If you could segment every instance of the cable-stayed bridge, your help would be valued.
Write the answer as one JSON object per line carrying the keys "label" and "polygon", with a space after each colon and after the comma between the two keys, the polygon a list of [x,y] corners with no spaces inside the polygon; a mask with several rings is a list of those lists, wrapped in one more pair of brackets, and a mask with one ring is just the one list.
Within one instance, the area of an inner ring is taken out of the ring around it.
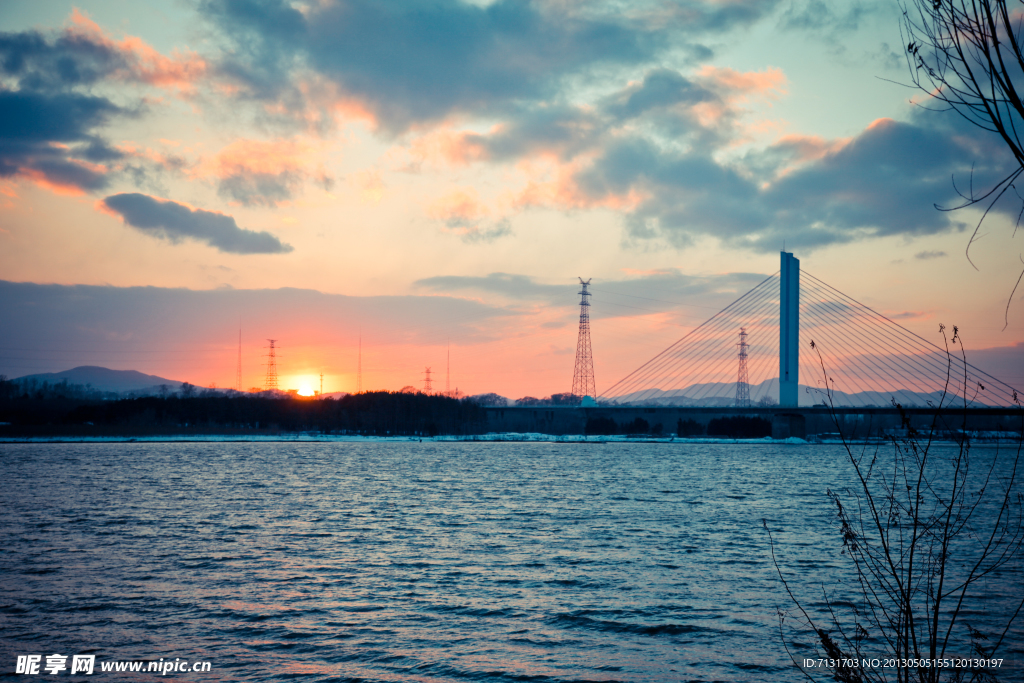
{"label": "cable-stayed bridge", "polygon": [[[1024,415],[1017,390],[971,364],[963,355],[954,329],[945,329],[946,340],[936,331],[936,341],[925,339],[802,269],[791,253],[782,252],[780,270],[601,393],[596,402],[573,392],[579,404],[485,408],[489,427],[495,431],[558,434],[615,433],[677,435],[712,434],[713,423],[741,418],[780,439],[841,433],[848,437],[873,438],[894,434],[908,427],[954,434],[966,431],[992,438],[1019,438],[1024,428]],[[586,295],[581,303],[581,330],[590,331]]]}
{"label": "cable-stayed bridge", "polygon": [[955,330],[947,328],[948,348],[936,329],[936,343],[916,334],[800,268],[799,261],[783,251],[781,269],[600,394],[599,403],[609,406],[799,407],[827,404],[826,383],[831,391],[831,404],[847,407],[890,407],[893,400],[905,406],[944,406],[955,403],[977,407],[1005,407],[1017,405],[1019,397],[1015,389],[971,364],[952,340]]}

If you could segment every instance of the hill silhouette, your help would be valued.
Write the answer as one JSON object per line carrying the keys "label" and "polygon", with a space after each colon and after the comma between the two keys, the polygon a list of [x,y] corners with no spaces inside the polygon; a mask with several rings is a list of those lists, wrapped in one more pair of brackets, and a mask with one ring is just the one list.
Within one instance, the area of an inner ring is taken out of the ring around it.
{"label": "hill silhouette", "polygon": [[14,378],[18,382],[35,380],[40,383],[46,382],[56,384],[66,380],[70,384],[85,386],[89,385],[92,389],[107,392],[159,393],[161,385],[167,385],[169,391],[177,391],[183,382],[138,372],[134,370],[114,370],[97,366],[80,366],[65,371],[53,373],[40,373]]}

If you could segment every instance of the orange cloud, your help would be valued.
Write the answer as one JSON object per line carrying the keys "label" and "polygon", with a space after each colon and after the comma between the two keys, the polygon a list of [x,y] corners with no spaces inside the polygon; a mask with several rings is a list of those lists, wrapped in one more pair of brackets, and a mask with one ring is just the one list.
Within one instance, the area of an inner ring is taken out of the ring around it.
{"label": "orange cloud", "polygon": [[[7,183],[0,184],[0,194],[7,198],[0,198],[0,208],[9,209],[15,206],[14,200],[18,198],[18,195],[13,185]],[[0,228],[4,233],[8,233],[8,231]]]}
{"label": "orange cloud", "polygon": [[489,242],[513,233],[508,217],[500,217],[496,220],[491,218],[492,211],[481,201],[473,187],[455,190],[433,202],[427,209],[428,216],[443,223],[442,231],[457,235],[469,242]]}
{"label": "orange cloud", "polygon": [[[144,148],[139,147],[130,142],[124,142],[114,147],[120,152],[126,156],[146,160],[169,170],[181,170],[190,164],[182,157],[176,156],[159,151],[148,147]],[[162,140],[158,141],[164,144],[170,144],[175,147],[179,144],[172,141]]]}
{"label": "orange cloud", "polygon": [[101,199],[94,201],[93,207],[97,212],[104,213],[119,220],[123,220],[123,216],[112,209]]}
{"label": "orange cloud", "polygon": [[[293,80],[294,87],[301,95],[299,106],[295,102],[271,101],[263,104],[262,108],[270,117],[285,119],[291,122],[301,122],[310,133],[319,134],[339,123],[365,122],[375,129],[379,125],[376,116],[363,102],[342,91],[338,85],[331,80],[310,72],[306,72],[296,76]],[[241,83],[219,82],[213,86],[219,93],[226,97],[232,97],[245,90],[247,85]]]}
{"label": "orange cloud", "polygon": [[199,164],[196,169],[196,175],[224,178],[241,173],[253,173],[276,174],[301,171],[309,166],[311,157],[315,151],[312,145],[292,139],[281,139],[265,141],[246,139],[242,138],[235,141],[223,148],[213,157]]}
{"label": "orange cloud", "polygon": [[218,192],[230,201],[246,205],[282,206],[289,203],[307,180],[314,179],[325,189],[330,189],[334,179],[316,158],[320,151],[318,147],[299,139],[254,140],[242,138],[230,143],[213,156],[206,158],[187,170],[188,175],[199,180],[215,179],[218,184]]}
{"label": "orange cloud", "polygon": [[335,118],[350,121],[362,121],[370,123],[372,127],[376,128],[378,124],[375,114],[362,102],[354,98],[343,95],[335,95],[333,99],[329,104],[329,109]]}
{"label": "orange cloud", "polygon": [[793,161],[799,163],[806,163],[816,161],[840,151],[851,142],[852,138],[839,138],[832,140],[826,140],[818,136],[810,136],[792,134],[781,137],[774,145],[778,147],[785,147],[792,151],[794,156]]}
{"label": "orange cloud", "polygon": [[728,97],[737,98],[745,98],[755,95],[767,98],[774,98],[785,93],[786,77],[781,69],[770,67],[762,71],[750,72],[740,72],[727,67],[716,67],[712,65],[705,65],[697,74],[698,79],[706,86],[713,88]]}
{"label": "orange cloud", "polygon": [[446,127],[442,127],[414,139],[409,146],[409,154],[416,163],[430,162],[461,166],[480,161],[486,159],[487,153],[479,134],[456,131]]}
{"label": "orange cloud", "polygon": [[[698,122],[706,128],[714,128],[726,122],[734,121],[737,115],[742,112],[741,106],[753,98],[774,99],[785,92],[786,77],[780,69],[771,68],[758,72],[740,72],[730,68],[707,65],[697,73],[696,80],[706,88],[719,94],[721,100],[698,103],[692,107],[692,111]],[[752,130],[732,141],[733,146],[746,142]],[[770,125],[762,121],[756,125],[762,129]]]}
{"label": "orange cloud", "polygon": [[195,85],[207,72],[208,67],[205,61],[195,53],[175,50],[171,57],[164,56],[136,36],[128,36],[120,41],[115,41],[105,34],[99,25],[75,8],[66,32],[73,37],[82,37],[118,53],[125,61],[128,68],[115,72],[115,76],[127,81],[141,82],[161,88],[176,90],[183,95],[194,91]]}
{"label": "orange cloud", "polygon": [[[28,179],[37,185],[60,195],[71,196],[80,196],[85,194],[85,190],[73,181],[63,182],[57,178],[48,176],[38,169],[28,167],[19,169],[18,175]],[[66,163],[92,171],[100,168],[100,172],[105,172],[106,168],[78,160],[70,159]]]}
{"label": "orange cloud", "polygon": [[606,193],[599,196],[590,195],[580,188],[575,178],[576,174],[589,163],[591,159],[577,159],[567,163],[560,163],[551,156],[541,164],[522,162],[518,165],[520,171],[529,177],[525,187],[515,198],[514,205],[518,208],[541,206],[557,207],[567,209],[605,208],[620,211],[634,210],[647,196],[634,189],[624,194]]}
{"label": "orange cloud", "polygon": [[[853,138],[839,138],[832,140],[827,140],[819,136],[813,136],[793,134],[780,137],[770,149],[781,152],[785,157],[780,166],[775,170],[775,180],[785,177],[806,164],[818,161],[827,156],[837,153],[850,143]],[[761,184],[761,190],[768,190],[774,181],[770,182],[766,181]]]}
{"label": "orange cloud", "polygon": [[490,212],[485,205],[481,203],[476,192],[473,188],[467,188],[454,191],[438,199],[428,207],[427,212],[431,218],[452,224],[474,223],[487,216]]}

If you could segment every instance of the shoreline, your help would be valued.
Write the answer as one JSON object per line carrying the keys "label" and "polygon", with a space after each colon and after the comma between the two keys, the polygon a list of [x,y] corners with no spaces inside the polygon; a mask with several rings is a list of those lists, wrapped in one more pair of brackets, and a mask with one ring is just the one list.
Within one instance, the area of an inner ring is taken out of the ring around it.
{"label": "shoreline", "polygon": [[[297,433],[252,435],[220,434],[109,435],[104,436],[63,435],[0,437],[0,444],[143,443],[374,443],[403,442],[452,443],[459,442],[482,443],[510,443],[521,442],[544,443],[586,443],[590,444],[627,443],[762,445],[842,445],[843,441],[836,438],[820,438],[803,439],[792,437],[784,439],[773,439],[769,437],[751,439],[699,437],[650,437],[619,435],[559,435],[509,432],[472,435],[413,436],[409,435],[384,436],[344,434]],[[971,443],[984,444],[1017,443],[1021,438],[1016,435],[971,435]],[[845,443],[852,445],[880,445],[889,443],[889,439],[887,438],[851,439]],[[936,437],[936,441],[954,443],[953,439]]]}

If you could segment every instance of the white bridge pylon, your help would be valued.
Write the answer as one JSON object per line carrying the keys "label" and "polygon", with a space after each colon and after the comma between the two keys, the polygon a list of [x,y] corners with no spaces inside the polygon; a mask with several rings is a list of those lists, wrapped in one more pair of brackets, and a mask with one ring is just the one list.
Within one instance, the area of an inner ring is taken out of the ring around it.
{"label": "white bridge pylon", "polygon": [[1018,391],[967,362],[952,345],[948,356],[936,329],[936,341],[930,342],[803,270],[794,255],[782,251],[782,268],[602,393],[598,402],[608,405],[729,406],[735,404],[738,360],[735,341],[741,328],[746,328],[749,405],[809,406],[824,403],[827,380],[836,406],[890,406],[893,399],[905,406],[963,405],[965,393],[970,407],[1011,406],[1018,402]]}

